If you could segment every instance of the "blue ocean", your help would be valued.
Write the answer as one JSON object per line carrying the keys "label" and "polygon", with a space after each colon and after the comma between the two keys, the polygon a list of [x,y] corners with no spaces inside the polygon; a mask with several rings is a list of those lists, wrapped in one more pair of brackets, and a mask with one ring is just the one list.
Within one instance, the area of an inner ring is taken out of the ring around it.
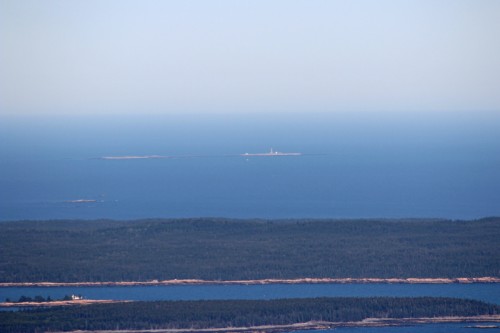
{"label": "blue ocean", "polygon": [[[491,113],[467,114],[357,114],[342,113],[334,115],[313,113],[292,115],[205,115],[101,116],[3,117],[0,124],[0,220],[35,219],[95,219],[99,218],[128,219],[164,217],[309,218],[390,218],[409,217],[471,219],[500,214],[500,116]],[[301,156],[246,156],[241,154],[264,153],[271,150],[287,153],[301,153]],[[169,158],[107,159],[102,157],[144,156],[159,155]]]}
{"label": "blue ocean", "polygon": [[257,285],[189,285],[167,286],[131,286],[127,287],[119,286],[89,287],[0,287],[0,302],[8,298],[16,300],[23,296],[34,297],[38,295],[54,298],[62,298],[66,295],[81,295],[88,299],[136,300],[142,301],[163,300],[204,300],[227,299],[269,299],[292,298],[326,297],[448,297],[472,299],[500,305],[500,284],[490,283],[483,284],[279,284]]}

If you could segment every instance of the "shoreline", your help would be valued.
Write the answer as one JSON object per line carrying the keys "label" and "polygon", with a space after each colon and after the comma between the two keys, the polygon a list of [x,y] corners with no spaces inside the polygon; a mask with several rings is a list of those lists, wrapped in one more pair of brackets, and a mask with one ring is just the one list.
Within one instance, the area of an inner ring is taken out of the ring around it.
{"label": "shoreline", "polygon": [[182,285],[254,285],[277,284],[385,284],[456,284],[491,283],[500,283],[500,277],[483,277],[463,278],[457,278],[309,278],[287,279],[266,279],[244,280],[212,280],[190,279],[157,280],[145,281],[118,281],[96,282],[4,282],[0,283],[0,287],[84,287],[135,286],[159,286]]}
{"label": "shoreline", "polygon": [[345,327],[378,327],[399,326],[432,324],[457,323],[480,323],[489,322],[500,323],[500,315],[482,315],[466,317],[462,316],[456,317],[436,317],[406,318],[367,318],[361,321],[353,322],[309,322],[281,325],[268,325],[244,327],[206,328],[168,329],[151,329],[137,330],[133,329],[127,330],[78,330],[69,332],[90,333],[190,333],[194,332],[209,333],[249,332],[271,333],[288,332],[299,330],[324,330]]}

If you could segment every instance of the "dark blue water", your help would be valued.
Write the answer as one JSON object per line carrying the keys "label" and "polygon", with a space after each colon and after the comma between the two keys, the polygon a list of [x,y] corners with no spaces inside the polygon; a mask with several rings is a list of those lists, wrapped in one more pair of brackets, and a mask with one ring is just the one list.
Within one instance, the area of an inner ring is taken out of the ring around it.
{"label": "dark blue water", "polygon": [[500,304],[500,284],[385,284],[274,284],[272,285],[217,285],[177,286],[93,287],[40,287],[0,288],[0,300],[4,301],[6,297],[16,301],[22,295],[32,297],[39,295],[46,297],[50,296],[54,299],[61,298],[66,295],[79,294],[89,299],[142,300],[197,300],[230,299],[266,299],[289,298],[321,297],[325,296],[332,297],[370,297],[374,296],[407,297],[433,296],[438,297],[450,297],[474,299],[493,303]]}
{"label": "dark blue water", "polygon": [[[181,217],[204,216],[279,218],[292,217],[415,217],[476,218],[500,214],[500,116],[493,114],[401,115],[335,115],[241,116],[127,117],[99,117],[21,118],[1,119],[0,126],[0,220],[67,218],[106,218],[129,219],[147,217]],[[202,155],[206,157],[154,160],[126,160],[114,161],[93,159],[102,156],[151,155]],[[259,157],[221,156],[267,151],[271,148],[285,152],[302,152],[304,156],[274,157]],[[68,203],[78,199],[92,199],[95,203]]]}

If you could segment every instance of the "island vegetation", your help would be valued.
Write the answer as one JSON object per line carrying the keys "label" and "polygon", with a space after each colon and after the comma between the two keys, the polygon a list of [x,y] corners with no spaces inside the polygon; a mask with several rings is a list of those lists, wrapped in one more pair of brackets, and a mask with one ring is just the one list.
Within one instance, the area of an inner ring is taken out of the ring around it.
{"label": "island vegetation", "polygon": [[159,329],[193,329],[239,327],[249,327],[267,325],[283,325],[310,322],[336,323],[361,321],[367,318],[417,318],[440,317],[471,317],[483,315],[496,315],[500,313],[500,307],[478,301],[449,298],[395,298],[386,297],[382,298],[324,298],[261,300],[223,300],[201,301],[164,301],[119,303],[36,309],[14,312],[0,312],[0,331],[4,333],[87,330],[103,330],[132,329],[136,330]]}
{"label": "island vegetation", "polygon": [[47,303],[63,301],[79,300],[83,300],[83,296],[79,295],[65,295],[63,298],[59,299],[55,299],[50,296],[47,296],[47,298],[43,297],[44,296],[39,295],[32,297],[21,295],[18,300],[12,300],[9,298],[5,298],[5,303],[19,304],[26,303]]}
{"label": "island vegetation", "polygon": [[85,221],[80,220],[26,221],[0,222],[0,282],[67,282],[142,281],[182,279],[229,280],[318,278],[423,278],[500,277],[500,217],[466,221],[438,220],[307,220],[246,220],[198,218],[194,219],[165,219],[126,221],[99,220]]}

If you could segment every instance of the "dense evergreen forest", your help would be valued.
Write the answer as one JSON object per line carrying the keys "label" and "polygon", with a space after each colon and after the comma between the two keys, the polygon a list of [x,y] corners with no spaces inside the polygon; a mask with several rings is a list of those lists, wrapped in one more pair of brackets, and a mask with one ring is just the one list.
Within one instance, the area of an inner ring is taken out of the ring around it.
{"label": "dense evergreen forest", "polygon": [[195,219],[168,219],[125,221],[98,220],[94,221],[17,221],[0,223],[0,282],[52,281],[57,282],[100,281],[139,281],[177,279],[231,280],[238,279],[324,277],[338,278],[351,277],[359,278],[366,277],[463,277],[500,276],[500,217],[469,221],[428,220],[243,220],[199,218]]}
{"label": "dense evergreen forest", "polygon": [[0,312],[0,333],[84,330],[147,329],[174,328],[207,328],[242,327],[264,325],[281,325],[312,321],[344,322],[351,321],[359,321],[365,318],[404,318],[491,315],[500,313],[500,307],[478,301],[449,298],[392,298],[323,298],[301,299],[259,300],[188,301],[165,301],[104,304],[38,309],[14,312]]}

